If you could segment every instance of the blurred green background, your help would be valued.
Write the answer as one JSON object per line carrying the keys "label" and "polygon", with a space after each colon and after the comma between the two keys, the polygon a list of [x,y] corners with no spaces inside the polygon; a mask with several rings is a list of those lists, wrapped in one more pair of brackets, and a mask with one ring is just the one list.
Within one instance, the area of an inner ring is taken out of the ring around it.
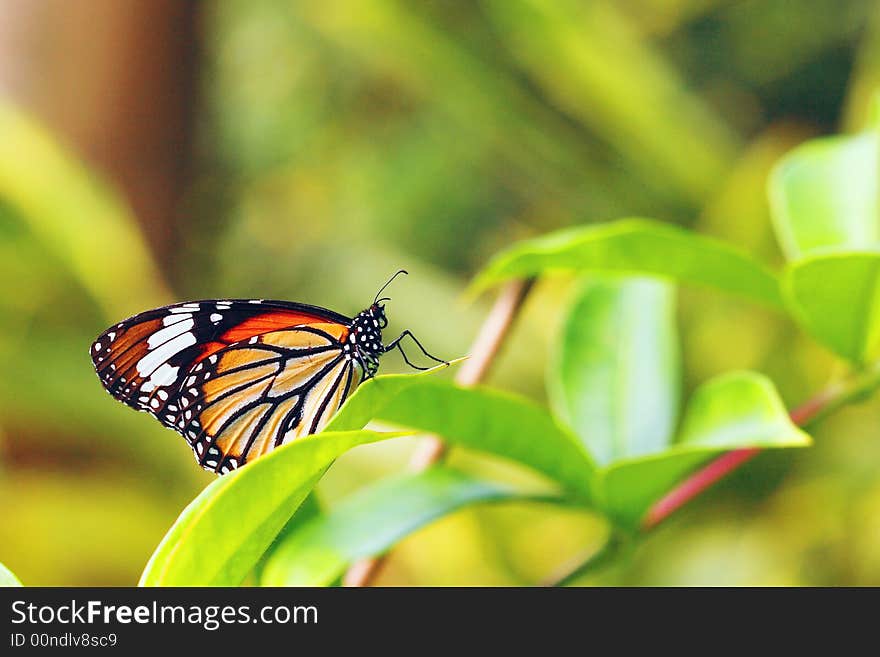
{"label": "blurred green background", "polygon": [[[184,505],[209,481],[178,436],[114,401],[101,388],[86,353],[92,338],[113,321],[167,301],[215,297],[263,297],[301,300],[353,314],[369,303],[378,285],[399,267],[412,272],[392,289],[389,333],[410,327],[433,352],[450,358],[463,355],[493,299],[463,300],[464,286],[492,253],[514,241],[563,226],[642,214],[723,238],[777,265],[782,260],[770,226],[765,190],[768,169],[783,153],[810,136],[859,129],[880,79],[880,12],[870,0],[600,0],[483,0],[476,2],[222,0],[202,3],[131,0],[1,0],[0,5],[0,340],[0,559],[28,585],[134,585],[151,552]],[[880,584],[880,400],[842,410],[815,430],[815,448],[764,454],[661,527],[627,561],[582,583],[823,585]],[[386,565],[378,584],[532,584],[601,540],[607,530],[600,518],[550,507],[508,504],[460,511],[405,540]],[[726,369],[752,368],[771,375],[789,405],[804,400],[841,366],[830,354],[776,315],[716,293],[685,288],[679,310],[687,389]],[[543,400],[545,359],[571,282],[557,277],[538,285],[489,382]],[[402,439],[349,452],[318,487],[324,504],[404,466],[415,442]],[[453,462],[471,471],[507,478],[521,474],[490,458],[454,453]],[[401,360],[389,355],[382,371],[403,371]]]}

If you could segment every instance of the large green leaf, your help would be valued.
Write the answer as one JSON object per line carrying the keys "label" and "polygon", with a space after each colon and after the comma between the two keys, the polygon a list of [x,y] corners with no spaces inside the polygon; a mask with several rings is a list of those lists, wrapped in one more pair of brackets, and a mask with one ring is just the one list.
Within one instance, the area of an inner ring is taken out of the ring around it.
{"label": "large green leaf", "polygon": [[818,253],[799,259],[788,266],[783,280],[791,311],[806,330],[818,340],[843,357],[858,363],[869,361],[878,355],[880,332],[880,253],[835,251],[831,253]]}
{"label": "large green leaf", "polygon": [[671,285],[655,279],[621,278],[589,281],[577,291],[564,325],[557,352],[551,363],[548,382],[551,403],[557,415],[572,427],[599,463],[661,451],[668,445],[674,433],[680,395],[680,362],[675,319],[675,290]]}
{"label": "large green leaf", "polygon": [[770,448],[796,447],[810,444],[810,437],[793,424],[771,381],[762,375],[751,372],[732,372],[704,383],[690,399],[677,442],[665,453],[616,462],[601,473],[602,506],[616,522],[629,527],[637,525],[650,505],[667,492],[695,468],[716,454],[732,449],[753,447]]}
{"label": "large green leaf", "polygon": [[0,563],[0,587],[19,587],[23,585],[21,583],[18,579],[4,564]]}
{"label": "large green leaf", "polygon": [[874,130],[854,136],[836,137],[813,140],[795,149],[780,160],[771,174],[768,188],[773,219],[778,238],[789,259],[795,259],[818,248],[833,247],[866,248],[876,246],[880,237],[880,139]]}
{"label": "large green leaf", "polygon": [[473,287],[479,290],[505,279],[532,276],[555,271],[608,271],[659,276],[711,287],[747,298],[769,306],[781,308],[783,304],[776,275],[751,257],[720,241],[676,227],[645,219],[625,219],[600,225],[581,226],[559,231],[517,244],[496,256],[474,281]]}
{"label": "large green leaf", "polygon": [[305,498],[285,525],[279,532],[270,546],[264,553],[253,569],[251,579],[256,582],[260,582],[263,577],[263,571],[267,562],[274,549],[290,535],[298,531],[300,527],[322,514],[322,508],[314,488]]}
{"label": "large green leaf", "polygon": [[332,462],[344,452],[356,446],[389,438],[403,434],[352,431],[325,433],[300,439],[279,448],[242,468],[211,483],[186,507],[153,554],[141,578],[141,586],[232,586],[240,584],[291,517]]}
{"label": "large green leaf", "polygon": [[361,428],[370,420],[377,419],[440,435],[448,442],[511,459],[542,473],[583,497],[591,497],[595,464],[575,437],[556,422],[544,408],[522,397],[484,387],[464,388],[431,377],[407,375],[389,375],[374,378],[361,385],[329,423],[327,429],[339,431]]}
{"label": "large green leaf", "polygon": [[0,104],[0,198],[12,206],[40,240],[62,261],[66,263],[82,285],[102,306],[108,317],[118,317],[142,308],[167,302],[168,293],[134,218],[119,198],[58,145],[41,126],[9,105]]}
{"label": "large green leaf", "polygon": [[437,466],[415,475],[410,473],[383,480],[351,495],[328,513],[315,516],[282,538],[267,559],[262,572],[261,584],[267,586],[319,586],[332,584],[354,560],[384,553],[404,537],[440,517],[471,503],[517,499],[535,499],[535,495],[518,492],[512,488],[476,478],[447,467]]}

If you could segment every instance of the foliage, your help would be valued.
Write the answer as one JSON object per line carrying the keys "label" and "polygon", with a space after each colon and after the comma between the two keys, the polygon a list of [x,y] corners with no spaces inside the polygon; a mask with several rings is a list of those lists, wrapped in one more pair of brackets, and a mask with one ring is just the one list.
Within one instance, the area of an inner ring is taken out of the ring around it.
{"label": "foliage", "polygon": [[448,467],[436,466],[423,472],[389,477],[352,495],[329,512],[316,514],[292,530],[282,533],[262,569],[260,583],[267,586],[330,585],[338,579],[349,565],[358,559],[381,554],[410,534],[427,524],[468,504],[517,500],[554,499],[537,493],[525,494],[510,487],[478,479]]}
{"label": "foliage", "polygon": [[335,458],[348,449],[396,435],[358,431],[354,432],[329,432],[290,444],[248,467],[213,482],[184,510],[153,555],[141,579],[141,585],[218,586],[240,584],[291,517]]}

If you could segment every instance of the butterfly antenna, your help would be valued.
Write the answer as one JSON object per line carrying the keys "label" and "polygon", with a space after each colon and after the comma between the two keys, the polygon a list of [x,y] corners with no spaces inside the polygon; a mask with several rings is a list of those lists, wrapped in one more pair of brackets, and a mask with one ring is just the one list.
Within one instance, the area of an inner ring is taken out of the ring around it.
{"label": "butterfly antenna", "polygon": [[382,300],[391,300],[387,297],[380,300],[379,297],[384,290],[391,284],[396,277],[402,274],[408,275],[408,271],[402,269],[399,270],[393,275],[388,280],[379,290],[375,296],[374,303],[378,303]]}

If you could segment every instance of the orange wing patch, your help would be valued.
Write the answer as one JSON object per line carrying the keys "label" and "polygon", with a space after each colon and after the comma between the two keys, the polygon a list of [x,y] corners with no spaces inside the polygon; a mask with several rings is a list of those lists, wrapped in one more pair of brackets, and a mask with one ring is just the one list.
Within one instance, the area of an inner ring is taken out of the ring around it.
{"label": "orange wing patch", "polygon": [[292,438],[298,438],[304,435],[320,431],[341,403],[340,396],[346,388],[346,375],[351,366],[347,362],[341,361],[340,365],[334,368],[311,388],[308,392],[304,402],[302,415],[304,419],[292,432]]}
{"label": "orange wing patch", "polygon": [[347,328],[343,325],[336,323],[328,323],[326,318],[300,312],[290,311],[274,311],[252,317],[230,329],[220,336],[221,340],[227,343],[244,341],[254,336],[298,326],[309,325],[327,331],[329,327],[341,329],[347,334]]}
{"label": "orange wing patch", "polygon": [[[258,340],[263,344],[298,350],[332,346],[334,344],[332,334],[323,333],[323,325],[314,325],[307,328],[321,330],[321,333],[315,333],[309,330],[303,330],[296,328],[271,332],[260,336]],[[328,325],[333,328],[338,325]]]}
{"label": "orange wing patch", "polygon": [[216,442],[217,445],[223,453],[239,459],[247,446],[251,436],[267,413],[271,413],[273,408],[272,404],[268,403],[259,405],[237,417],[222,433]]}
{"label": "orange wing patch", "polygon": [[127,329],[120,327],[109,334],[115,338],[111,340],[105,340],[106,345],[99,339],[98,345],[104,346],[103,351],[93,357],[96,369],[104,384],[110,390],[117,381],[124,377],[135,387],[139,386],[141,382],[135,369],[136,363],[147,354],[148,348],[146,340],[163,327],[162,320],[154,320],[137,324]]}
{"label": "orange wing patch", "polygon": [[299,396],[293,396],[277,406],[272,417],[265,423],[259,434],[254,437],[249,450],[246,456],[247,460],[252,460],[269,452],[276,446],[279,433],[283,422],[295,409],[300,400]]}
{"label": "orange wing patch", "polygon": [[[278,372],[279,362],[270,362],[265,364],[251,367],[239,368],[228,373],[218,370],[218,376],[205,381],[202,387],[204,399],[209,404],[222,395],[228,394],[240,388],[242,393],[246,387],[254,387],[255,391],[248,391],[247,396],[258,394],[266,390],[272,381],[263,381],[268,377]],[[258,386],[254,384],[261,380],[266,384]]]}
{"label": "orange wing patch", "polygon": [[261,363],[279,360],[279,354],[258,348],[240,348],[229,350],[223,354],[217,369],[221,373],[245,366],[251,367]]}
{"label": "orange wing patch", "polygon": [[264,336],[270,333],[279,332],[299,326],[308,326],[325,332],[341,341],[348,335],[348,328],[343,324],[332,322],[328,322],[326,317],[322,317],[304,312],[278,310],[260,314],[249,318],[229,329],[214,340],[203,345],[201,354],[197,362],[234,343],[247,341],[257,336]]}
{"label": "orange wing patch", "polygon": [[270,393],[274,396],[281,396],[294,391],[307,383],[315,374],[328,365],[339,356],[338,351],[328,351],[303,358],[303,367],[288,367],[283,369],[274,380]]}

